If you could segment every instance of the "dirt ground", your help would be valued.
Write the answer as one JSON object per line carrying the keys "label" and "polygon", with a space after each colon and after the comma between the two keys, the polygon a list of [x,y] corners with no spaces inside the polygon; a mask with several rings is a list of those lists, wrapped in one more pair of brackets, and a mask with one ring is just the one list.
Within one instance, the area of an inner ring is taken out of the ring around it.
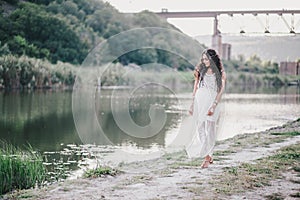
{"label": "dirt ground", "polygon": [[[300,187],[300,179],[299,172],[293,171],[290,166],[286,166],[284,169],[280,168],[279,175],[273,177],[265,173],[263,178],[253,170],[253,175],[245,174],[245,181],[238,175],[239,171],[235,172],[241,166],[251,166],[262,165],[267,162],[268,157],[274,155],[281,148],[293,145],[300,145],[300,120],[298,120],[279,127],[275,127],[265,131],[252,134],[247,134],[239,135],[216,144],[214,158],[214,163],[205,169],[200,169],[201,160],[190,160],[183,151],[164,155],[162,157],[146,161],[129,163],[118,166],[120,173],[115,176],[108,176],[96,178],[81,178],[73,180],[68,180],[42,188],[18,191],[4,196],[3,199],[68,199],[80,200],[101,199],[124,199],[128,200],[145,199],[242,199],[299,199]],[[233,179],[226,179],[228,172],[237,176]],[[295,134],[290,136],[278,134],[294,132]],[[300,158],[298,157],[293,164],[300,164]]]}

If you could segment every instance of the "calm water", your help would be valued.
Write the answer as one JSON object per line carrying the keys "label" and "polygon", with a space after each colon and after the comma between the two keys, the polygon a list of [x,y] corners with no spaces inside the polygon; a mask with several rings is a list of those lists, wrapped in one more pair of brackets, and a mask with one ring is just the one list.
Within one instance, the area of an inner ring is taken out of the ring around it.
{"label": "calm water", "polygon": [[[34,148],[45,154],[46,159],[55,159],[65,163],[69,162],[68,166],[74,164],[84,156],[88,156],[87,152],[83,151],[80,147],[82,143],[76,131],[72,113],[72,92],[37,91],[20,93],[21,92],[0,93],[0,138],[22,148],[28,143]],[[300,102],[299,87],[289,87],[272,90],[268,89],[250,90],[246,90],[242,88],[236,88],[236,91],[227,91],[223,98],[223,117],[220,121],[220,125],[219,140],[234,136],[233,135],[264,130],[273,126],[280,125],[290,120],[296,119],[300,117]],[[99,123],[107,137],[114,144],[125,148],[142,149],[164,148],[172,138],[172,134],[177,130],[183,118],[187,116],[186,111],[190,104],[190,92],[180,92],[176,96],[167,94],[152,94],[147,96],[139,95],[129,101],[129,111],[130,115],[137,125],[143,126],[147,125],[150,120],[148,113],[150,105],[157,104],[161,105],[166,110],[167,116],[165,125],[157,135],[146,139],[133,137],[126,134],[117,126],[114,120],[110,106],[110,101],[111,91],[105,90],[95,96],[102,101],[96,101],[96,110]],[[103,152],[110,151],[104,148]],[[61,155],[66,155],[62,159]]]}

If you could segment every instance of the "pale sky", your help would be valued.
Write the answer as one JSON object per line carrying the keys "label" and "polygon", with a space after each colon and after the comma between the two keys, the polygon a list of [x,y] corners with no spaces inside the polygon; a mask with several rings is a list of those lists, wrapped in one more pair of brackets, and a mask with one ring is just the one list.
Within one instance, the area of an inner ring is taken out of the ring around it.
{"label": "pale sky", "polygon": [[[167,8],[169,12],[176,11],[197,11],[220,10],[260,10],[264,9],[273,10],[291,9],[300,10],[300,0],[223,0],[150,0],[105,0],[115,7],[121,12],[139,12],[143,10],[149,10],[155,12],[160,12],[162,8]],[[222,33],[238,33],[242,28],[247,32],[264,32],[264,26],[269,20],[270,32],[289,32],[289,29],[282,18],[277,15],[271,15],[268,17],[264,15],[259,15],[257,18],[252,15],[236,16],[232,18],[226,15],[222,15],[219,20],[220,22],[220,29]],[[185,33],[191,36],[210,34],[212,34],[213,28],[213,19],[207,18],[190,18],[188,19],[168,19],[168,21],[176,26]],[[290,15],[284,15],[285,20],[290,24],[293,19],[296,32],[300,32],[300,14],[294,16],[294,20]]]}

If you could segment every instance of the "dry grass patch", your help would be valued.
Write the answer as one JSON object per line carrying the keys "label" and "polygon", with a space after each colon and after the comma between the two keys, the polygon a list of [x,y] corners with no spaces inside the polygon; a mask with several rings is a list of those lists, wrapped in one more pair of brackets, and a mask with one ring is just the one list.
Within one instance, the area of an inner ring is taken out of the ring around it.
{"label": "dry grass patch", "polygon": [[[209,181],[209,185],[212,187],[207,187],[209,193],[216,195],[230,195],[238,193],[242,193],[249,190],[253,190],[257,188],[266,186],[270,185],[270,181],[277,179],[282,179],[285,172],[291,170],[295,174],[300,175],[299,169],[300,163],[300,143],[288,146],[281,149],[271,156],[257,160],[256,163],[243,163],[238,166],[226,167],[224,168],[224,172],[220,175],[213,176]],[[191,192],[198,194],[198,192],[203,191],[203,188],[199,187],[195,187],[193,188],[189,188]]]}

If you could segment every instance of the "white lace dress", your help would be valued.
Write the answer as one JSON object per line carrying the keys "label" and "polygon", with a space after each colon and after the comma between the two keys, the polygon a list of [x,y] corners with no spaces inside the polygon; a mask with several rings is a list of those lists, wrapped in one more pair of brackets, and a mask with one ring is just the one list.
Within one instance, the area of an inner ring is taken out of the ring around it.
{"label": "white lace dress", "polygon": [[189,157],[193,158],[194,157],[203,157],[207,155],[212,155],[212,154],[216,139],[216,123],[218,119],[220,111],[219,105],[215,110],[213,115],[209,116],[207,114],[209,109],[214,102],[217,94],[217,90],[216,75],[214,74],[207,74],[203,77],[203,81],[199,82],[198,88],[196,92],[194,101],[193,122],[193,134],[191,142],[186,146],[186,150]]}

